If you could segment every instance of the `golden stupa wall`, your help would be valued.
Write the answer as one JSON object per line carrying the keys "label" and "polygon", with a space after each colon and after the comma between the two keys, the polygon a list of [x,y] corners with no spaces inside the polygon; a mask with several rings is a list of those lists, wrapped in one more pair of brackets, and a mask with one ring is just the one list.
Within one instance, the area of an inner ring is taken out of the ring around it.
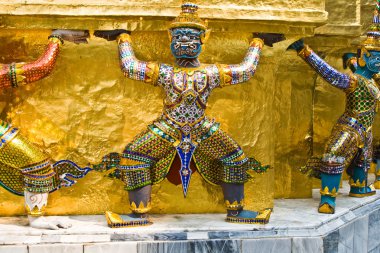
{"label": "golden stupa wall", "polygon": [[[341,69],[340,55],[350,49],[351,38],[361,33],[361,13],[371,13],[369,0],[359,7],[356,0],[344,1],[299,0],[287,1],[262,0],[214,1],[199,1],[201,16],[209,19],[209,25],[213,32],[201,56],[202,63],[238,63],[244,58],[251,32],[283,32],[289,39],[271,48],[265,48],[256,74],[252,81],[242,85],[216,90],[210,99],[207,113],[222,123],[222,127],[241,145],[248,155],[253,155],[265,164],[271,164],[273,168],[268,173],[256,176],[255,181],[247,184],[246,198],[249,208],[273,207],[273,198],[310,197],[312,182],[296,169],[305,163],[310,154],[320,152],[332,126],[343,106],[343,95],[336,96],[336,91],[318,78],[314,72],[292,52],[284,51],[291,42],[302,37],[308,37],[307,42],[323,54],[332,65]],[[54,70],[50,77],[28,86],[1,91],[0,98],[1,117],[20,127],[24,135],[37,144],[55,159],[71,159],[81,165],[98,162],[104,154],[114,151],[122,151],[124,146],[161,113],[163,93],[159,88],[126,79],[119,69],[116,43],[92,37],[87,45],[65,43]],[[181,1],[143,0],[136,1],[56,0],[12,1],[0,0],[0,55],[2,63],[29,61],[35,59],[43,52],[50,29],[106,29],[123,28],[131,30],[135,52],[140,59],[174,62],[170,53],[166,26],[171,19],[178,14]],[[48,214],[93,214],[111,210],[121,213],[128,212],[128,198],[122,183],[108,178],[104,173],[92,172],[74,186],[50,194]],[[153,187],[153,213],[181,213],[224,212],[223,199],[220,188],[206,184],[196,173],[192,179],[187,199],[183,198],[181,187],[173,185],[166,181]],[[24,213],[23,199],[0,189],[0,215],[19,215]]]}

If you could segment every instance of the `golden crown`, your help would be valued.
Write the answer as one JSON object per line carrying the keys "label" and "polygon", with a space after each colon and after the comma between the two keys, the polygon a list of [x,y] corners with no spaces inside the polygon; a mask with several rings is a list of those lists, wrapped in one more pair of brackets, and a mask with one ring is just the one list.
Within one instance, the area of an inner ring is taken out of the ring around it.
{"label": "golden crown", "polygon": [[198,7],[194,0],[192,1],[183,1],[181,8],[182,10],[179,16],[175,18],[173,22],[170,24],[169,29],[177,28],[182,27],[196,28],[205,31],[207,30],[207,21],[203,21],[199,16],[197,12],[198,11]]}

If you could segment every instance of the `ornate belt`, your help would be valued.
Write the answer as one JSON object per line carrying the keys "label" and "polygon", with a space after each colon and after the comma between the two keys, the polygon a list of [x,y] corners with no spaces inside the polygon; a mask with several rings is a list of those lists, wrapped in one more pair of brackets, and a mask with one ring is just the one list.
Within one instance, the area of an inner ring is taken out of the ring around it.
{"label": "ornate belt", "polygon": [[339,118],[338,123],[344,126],[346,126],[356,131],[359,135],[364,143],[368,132],[373,128],[371,127],[367,128],[362,125],[358,120],[352,117],[345,115],[344,115]]}

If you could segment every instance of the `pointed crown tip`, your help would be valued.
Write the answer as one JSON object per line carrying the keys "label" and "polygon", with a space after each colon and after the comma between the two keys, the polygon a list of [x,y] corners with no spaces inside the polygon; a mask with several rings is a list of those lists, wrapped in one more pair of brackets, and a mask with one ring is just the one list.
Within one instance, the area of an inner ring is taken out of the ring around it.
{"label": "pointed crown tip", "polygon": [[194,28],[199,29],[205,31],[207,30],[207,21],[204,21],[199,17],[198,12],[198,6],[195,0],[184,0],[186,1],[182,1],[181,10],[182,10],[179,16],[175,18],[175,20],[170,24],[169,29],[184,27]]}

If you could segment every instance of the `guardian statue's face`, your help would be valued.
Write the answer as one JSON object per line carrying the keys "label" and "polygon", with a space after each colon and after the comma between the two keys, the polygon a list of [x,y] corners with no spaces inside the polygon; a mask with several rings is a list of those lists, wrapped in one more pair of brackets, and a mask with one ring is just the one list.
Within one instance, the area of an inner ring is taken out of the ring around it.
{"label": "guardian statue's face", "polygon": [[197,58],[201,52],[202,48],[201,36],[204,32],[200,30],[192,28],[175,28],[169,31],[171,35],[171,51],[175,58]]}
{"label": "guardian statue's face", "polygon": [[380,52],[378,51],[369,51],[369,56],[365,54],[364,55],[364,59],[369,70],[373,72],[379,73],[380,71]]}

